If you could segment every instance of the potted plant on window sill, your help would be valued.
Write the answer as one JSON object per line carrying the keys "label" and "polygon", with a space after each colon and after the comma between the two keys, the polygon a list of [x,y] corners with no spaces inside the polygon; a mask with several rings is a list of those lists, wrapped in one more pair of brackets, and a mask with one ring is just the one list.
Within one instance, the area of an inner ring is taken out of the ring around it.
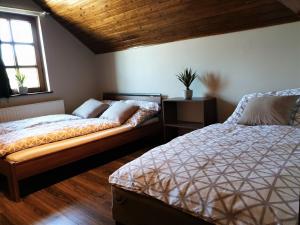
{"label": "potted plant on window sill", "polygon": [[193,90],[190,90],[190,86],[197,76],[196,72],[193,72],[191,68],[190,69],[186,68],[184,71],[184,72],[178,74],[177,77],[179,81],[183,83],[186,88],[186,90],[184,90],[184,98],[188,100],[192,99],[193,94]]}
{"label": "potted plant on window sill", "polygon": [[26,79],[25,75],[20,72],[18,68],[16,71],[15,79],[16,78],[18,84],[19,94],[27,94],[28,92],[28,88],[24,86],[25,79]]}

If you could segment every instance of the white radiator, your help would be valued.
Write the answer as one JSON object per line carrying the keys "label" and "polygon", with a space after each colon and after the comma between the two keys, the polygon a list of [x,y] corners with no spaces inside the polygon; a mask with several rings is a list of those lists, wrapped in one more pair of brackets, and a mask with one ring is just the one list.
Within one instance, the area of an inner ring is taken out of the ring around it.
{"label": "white radiator", "polygon": [[64,101],[62,100],[57,100],[55,101],[51,101],[39,103],[16,106],[4,108],[0,108],[0,122],[5,122],[23,119],[41,116],[55,114],[64,114],[65,112]]}

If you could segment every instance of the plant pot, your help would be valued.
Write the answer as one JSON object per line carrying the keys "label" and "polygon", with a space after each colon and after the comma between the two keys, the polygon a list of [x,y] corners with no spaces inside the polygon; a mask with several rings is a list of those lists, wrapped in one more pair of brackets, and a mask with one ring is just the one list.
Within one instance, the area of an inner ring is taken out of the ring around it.
{"label": "plant pot", "polygon": [[184,90],[184,98],[187,100],[191,100],[193,95],[193,90]]}
{"label": "plant pot", "polygon": [[28,88],[26,87],[19,87],[19,94],[27,94],[28,92]]}

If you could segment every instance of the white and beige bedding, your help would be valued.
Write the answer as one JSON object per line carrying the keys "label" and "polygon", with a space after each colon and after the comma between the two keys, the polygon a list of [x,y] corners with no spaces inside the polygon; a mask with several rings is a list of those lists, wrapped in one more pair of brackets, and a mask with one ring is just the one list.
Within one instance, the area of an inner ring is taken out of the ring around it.
{"label": "white and beige bedding", "polygon": [[[135,128],[131,125],[127,123],[120,126],[96,132],[89,134],[63,140],[30,148],[26,149],[10,154],[6,156],[6,160],[10,162],[18,163],[43,156],[53,153],[65,150],[66,149],[79,146],[90,142],[99,140],[128,131]],[[140,124],[140,126],[148,125],[153,123],[157,123],[160,119],[158,117],[154,117]]]}
{"label": "white and beige bedding", "polygon": [[5,134],[0,135],[0,157],[1,157],[26,149],[46,144],[71,138],[88,134],[115,127],[120,126],[120,124],[110,121],[102,119],[97,118],[89,119],[82,119],[67,115],[63,116],[57,116],[61,119],[55,119],[55,116],[45,116],[42,118],[35,118],[19,121],[11,122],[10,126],[6,124],[3,125],[7,127]]}
{"label": "white and beige bedding", "polygon": [[29,148],[10,154],[6,156],[6,160],[10,162],[18,162],[18,163],[53,153],[65,150],[66,149],[79,146],[87,143],[105,138],[109,136],[115,135],[131,130],[132,128],[129,124],[125,124],[120,126],[109,129],[103,130],[96,132],[67,139],[50,143]]}
{"label": "white and beige bedding", "polygon": [[217,224],[238,224],[297,224],[299,209],[300,177],[300,129],[292,126],[247,126],[227,123],[212,125],[177,138],[166,144],[155,148],[147,153],[122,167],[111,175],[109,179],[110,183],[124,189],[155,198],[173,207],[177,208],[202,219]]}
{"label": "white and beige bedding", "polygon": [[32,118],[14,121],[8,122],[0,123],[0,135],[2,135],[11,132],[24,129],[48,124],[62,121],[77,120],[82,118],[79,118],[81,117],[64,114],[54,114],[56,115],[51,115],[43,116]]}
{"label": "white and beige bedding", "polygon": [[[62,114],[45,116],[10,122],[0,123],[0,158],[26,149],[32,150],[30,152],[35,154],[36,147],[42,146],[42,149],[47,149],[48,147],[43,145],[50,144],[68,139],[85,136],[91,134],[93,139],[97,137],[100,138],[112,132],[107,132],[104,134],[94,134],[104,130],[120,127],[120,131],[126,130],[138,126],[158,113],[159,107],[157,103],[155,103],[140,101],[129,102],[123,101],[119,101],[120,104],[128,105],[128,107],[135,108],[136,113],[133,114],[126,122],[124,126],[121,126],[124,121],[120,122],[100,117],[101,118],[92,118],[86,119],[76,116]],[[70,144],[66,146],[77,144],[81,142],[81,140],[73,143],[69,140]],[[83,137],[83,142],[86,143],[90,138]],[[53,149],[62,149],[62,147],[55,147]],[[56,143],[57,146],[61,146],[61,144]],[[16,159],[15,155],[11,158]],[[46,151],[38,151],[41,152],[48,152]]]}

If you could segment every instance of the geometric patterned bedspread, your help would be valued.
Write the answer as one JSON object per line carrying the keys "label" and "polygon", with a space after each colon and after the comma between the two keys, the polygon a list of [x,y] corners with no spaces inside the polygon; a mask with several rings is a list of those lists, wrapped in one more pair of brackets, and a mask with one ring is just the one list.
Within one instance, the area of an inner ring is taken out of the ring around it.
{"label": "geometric patterned bedspread", "polygon": [[76,120],[81,119],[80,117],[71,115],[63,114],[57,114],[53,115],[49,115],[32,118],[25,119],[14,121],[0,123],[0,135],[2,135],[19,130],[36,127],[39,126],[57,122],[71,120]]}
{"label": "geometric patterned bedspread", "polygon": [[127,190],[153,197],[165,203],[209,222],[222,225],[229,224],[241,225],[246,224],[289,224],[297,224],[299,209],[300,177],[300,128],[288,126],[247,126],[232,124],[215,124],[179,137],[164,145],[155,148],[117,170],[109,178],[110,183]]}
{"label": "geometric patterned bedspread", "polygon": [[119,123],[97,118],[84,119],[74,116],[61,114],[63,115],[56,115],[46,116],[11,122],[0,124],[0,157],[2,157],[15,152],[34,147],[71,138],[81,136],[108,129],[120,126]]}

